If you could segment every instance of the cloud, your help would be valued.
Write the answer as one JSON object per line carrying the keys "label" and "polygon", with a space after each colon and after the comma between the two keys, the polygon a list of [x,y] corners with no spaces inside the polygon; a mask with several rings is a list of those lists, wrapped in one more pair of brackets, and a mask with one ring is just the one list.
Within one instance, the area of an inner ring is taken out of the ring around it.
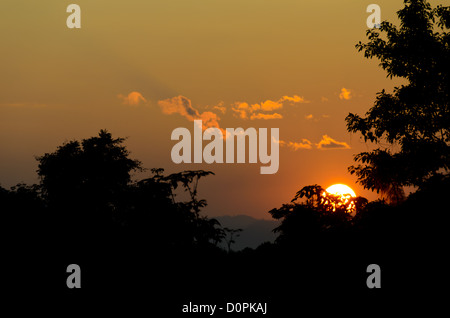
{"label": "cloud", "polygon": [[249,111],[249,104],[245,102],[236,102],[232,108],[233,113],[234,111],[234,116],[243,119],[248,119],[247,111],[248,113]]}
{"label": "cloud", "polygon": [[248,119],[253,120],[258,119],[262,119],[266,120],[271,119],[279,119],[284,117],[280,113],[266,114],[269,112],[273,112],[274,110],[278,110],[283,109],[284,103],[288,102],[293,103],[310,103],[303,98],[297,95],[291,96],[282,96],[278,101],[268,100],[260,103],[250,104],[246,102],[235,102],[232,107],[232,111],[234,112],[234,116],[243,119]]}
{"label": "cloud", "polygon": [[351,95],[351,90],[344,88],[342,88],[341,91],[340,95],[339,93],[339,98],[342,100],[349,100],[353,97]]}
{"label": "cloud", "polygon": [[214,127],[219,128],[219,122],[220,118],[216,114],[212,112],[207,111],[200,114],[200,118],[202,121],[203,126],[205,129]]}
{"label": "cloud", "polygon": [[240,109],[248,110],[252,111],[256,111],[261,109],[261,108],[260,104],[251,104],[251,105],[245,102],[236,102],[235,105]]}
{"label": "cloud", "polygon": [[321,116],[316,116],[312,114],[309,114],[304,116],[305,119],[310,121],[319,122],[321,119],[328,118],[331,116],[326,114],[319,115]]}
{"label": "cloud", "polygon": [[215,109],[219,111],[223,114],[225,114],[227,109],[224,105],[224,102],[223,101],[221,102],[217,105],[213,106],[213,109]]}
{"label": "cloud", "polygon": [[[327,135],[324,135],[319,143],[315,144],[316,148],[321,150],[336,149],[350,149],[350,146],[346,143],[337,141]],[[302,149],[308,149],[308,150],[313,148],[312,142],[307,139],[303,138],[300,142],[290,141],[285,141],[281,140],[277,142],[281,145],[280,146],[289,148],[294,151]]]}
{"label": "cloud", "polygon": [[[263,111],[271,111],[282,108],[283,106],[283,104],[281,102],[277,101],[266,100],[266,101],[261,103],[260,105],[260,109]],[[256,103],[254,106],[258,107]]]}
{"label": "cloud", "polygon": [[158,101],[158,105],[161,109],[163,113],[169,115],[177,113],[186,118],[190,121],[193,121],[200,118],[200,115],[198,111],[192,107],[191,102],[188,98],[180,95],[172,98]]}
{"label": "cloud", "polygon": [[185,97],[180,95],[169,99],[161,100],[157,102],[163,113],[169,115],[177,113],[192,122],[195,120],[202,120],[203,129],[215,127],[221,129],[219,125],[220,118],[214,112],[206,111],[201,113],[196,109],[192,105],[191,100]]}
{"label": "cloud", "polygon": [[143,96],[141,93],[134,91],[125,96],[121,94],[118,95],[118,98],[122,100],[123,104],[132,106],[136,106],[139,105],[140,102],[147,102],[147,101]]}
{"label": "cloud", "polygon": [[[237,117],[243,119],[248,119],[255,114],[255,112],[261,109],[261,105],[259,104],[255,104],[249,105],[248,103],[244,102],[235,102],[233,107],[232,108],[233,111],[236,118]],[[255,119],[255,118],[256,117],[252,118]],[[269,107],[271,106],[266,106]]]}
{"label": "cloud", "polygon": [[268,114],[260,113],[256,113],[258,114],[252,114],[250,118],[251,120],[260,119],[268,120],[273,119],[280,119],[284,117],[282,115],[278,113]]}
{"label": "cloud", "polygon": [[301,149],[312,149],[312,143],[307,139],[302,139],[302,141],[300,142],[296,142],[288,141],[288,142],[281,140],[279,142],[280,146],[284,146],[290,148],[290,149],[295,151]]}
{"label": "cloud", "polygon": [[304,98],[297,95],[295,95],[291,97],[287,96],[283,96],[279,101],[280,102],[288,101],[296,103],[309,103],[309,101],[306,101]]}
{"label": "cloud", "polygon": [[337,141],[327,135],[323,135],[322,140],[318,143],[316,145],[317,149],[325,150],[332,149],[350,149],[350,146],[346,143]]}
{"label": "cloud", "polygon": [[327,102],[330,100],[326,97],[321,96],[323,97],[321,97],[321,102]]}

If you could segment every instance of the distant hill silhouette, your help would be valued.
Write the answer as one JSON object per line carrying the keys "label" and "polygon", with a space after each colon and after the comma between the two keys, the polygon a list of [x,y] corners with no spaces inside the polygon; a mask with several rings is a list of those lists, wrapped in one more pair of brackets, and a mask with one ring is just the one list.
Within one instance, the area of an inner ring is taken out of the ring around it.
{"label": "distant hill silhouette", "polygon": [[[232,246],[232,250],[237,251],[241,250],[247,247],[252,248],[258,247],[261,243],[268,242],[274,242],[277,235],[271,231],[279,225],[279,221],[273,220],[257,219],[247,215],[239,215],[233,216],[225,215],[223,216],[215,217],[220,223],[224,227],[235,229],[242,229],[240,236],[235,239],[237,241]],[[221,246],[225,249],[225,243],[223,242]]]}

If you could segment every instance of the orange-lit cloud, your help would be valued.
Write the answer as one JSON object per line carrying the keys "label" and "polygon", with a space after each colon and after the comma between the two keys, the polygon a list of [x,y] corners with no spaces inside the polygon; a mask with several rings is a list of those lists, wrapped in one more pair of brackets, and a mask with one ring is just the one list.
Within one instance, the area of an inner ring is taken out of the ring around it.
{"label": "orange-lit cloud", "polygon": [[309,101],[306,101],[304,98],[297,95],[295,95],[291,97],[287,96],[283,96],[279,101],[280,102],[288,101],[296,103],[309,103]]}
{"label": "orange-lit cloud", "polygon": [[[260,105],[260,109],[263,111],[272,111],[283,107],[283,105],[280,101],[276,101],[266,100],[266,101],[261,103]],[[258,104],[254,105],[257,107]]]}
{"label": "orange-lit cloud", "polygon": [[212,112],[207,111],[200,114],[200,119],[202,120],[204,128],[211,128],[213,127],[220,128],[219,126],[219,122],[220,118],[216,114]]}
{"label": "orange-lit cloud", "polygon": [[[321,150],[336,149],[350,149],[350,146],[346,143],[337,141],[327,135],[324,135],[319,143],[315,144],[316,148]],[[280,140],[279,142],[280,146],[283,146],[295,151],[301,149],[313,149],[313,143],[307,139],[303,138],[300,142],[286,141]]]}
{"label": "orange-lit cloud", "polygon": [[[261,105],[259,104],[253,104],[249,105],[248,103],[244,102],[236,102],[235,105],[238,109],[240,109],[252,112],[257,111],[261,109]],[[270,106],[267,106],[267,110],[268,108]]]}
{"label": "orange-lit cloud", "polygon": [[164,114],[170,115],[176,113],[184,117],[190,121],[198,120],[202,120],[203,128],[204,129],[215,127],[220,129],[219,122],[220,118],[215,113],[208,111],[201,113],[196,109],[192,105],[191,100],[185,97],[180,95],[172,98],[158,101],[158,104]]}
{"label": "orange-lit cloud", "polygon": [[266,120],[275,119],[280,119],[284,117],[282,115],[278,113],[268,114],[260,113],[256,113],[258,114],[252,114],[250,118],[251,120],[260,119]]}
{"label": "orange-lit cloud", "polygon": [[[258,111],[262,108],[260,104],[255,104],[249,105],[248,103],[244,102],[235,102],[233,107],[232,108],[233,112],[235,113],[235,117],[238,117],[242,119],[248,119]],[[252,119],[256,119],[255,117]]]}
{"label": "orange-lit cloud", "polygon": [[158,105],[161,109],[163,113],[168,115],[172,114],[177,113],[186,118],[190,121],[193,121],[200,118],[200,115],[198,111],[192,107],[191,102],[188,98],[180,95],[172,98],[158,101]]}
{"label": "orange-lit cloud", "polygon": [[327,135],[323,135],[322,140],[318,143],[316,145],[317,149],[325,150],[332,149],[350,149],[350,146],[346,143],[337,141]]}
{"label": "orange-lit cloud", "polygon": [[140,102],[147,102],[147,101],[143,96],[141,93],[134,91],[125,96],[121,94],[118,95],[118,98],[122,100],[123,104],[132,106],[136,106],[139,105]]}
{"label": "orange-lit cloud", "polygon": [[341,91],[340,95],[339,93],[339,98],[342,100],[350,100],[352,98],[351,91],[351,90],[344,88],[342,88]]}
{"label": "orange-lit cloud", "polygon": [[278,101],[267,100],[261,103],[249,104],[246,102],[236,102],[232,107],[232,111],[234,112],[234,116],[243,119],[251,119],[249,120],[261,119],[265,120],[272,119],[279,119],[284,117],[280,113],[267,114],[272,111],[282,109],[285,102],[296,103],[310,103],[303,98],[297,95],[291,96],[282,96]]}
{"label": "orange-lit cloud", "polygon": [[219,111],[223,114],[225,114],[227,109],[224,105],[224,102],[223,101],[221,102],[217,105],[213,106],[213,109],[215,109]]}
{"label": "orange-lit cloud", "polygon": [[296,142],[288,141],[288,142],[280,140],[280,142],[279,140],[280,146],[285,146],[295,151],[301,149],[312,149],[312,143],[307,139],[302,139],[302,141],[300,142]]}
{"label": "orange-lit cloud", "polygon": [[253,110],[249,104],[245,102],[235,102],[233,107],[232,105],[232,107],[235,117],[238,117],[242,119],[247,119],[249,118],[248,113],[254,112],[253,111]]}
{"label": "orange-lit cloud", "polygon": [[314,118],[315,117],[311,114],[308,115],[307,116],[306,114],[305,119],[308,119],[309,120]]}

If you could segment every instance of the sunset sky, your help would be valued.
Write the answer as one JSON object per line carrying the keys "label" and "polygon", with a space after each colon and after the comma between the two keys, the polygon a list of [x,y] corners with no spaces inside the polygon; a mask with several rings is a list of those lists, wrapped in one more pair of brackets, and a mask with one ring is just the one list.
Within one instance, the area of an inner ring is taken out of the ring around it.
{"label": "sunset sky", "polygon": [[[290,201],[297,191],[306,185],[317,184],[327,187],[335,183],[346,183],[358,194],[374,200],[378,196],[354,183],[357,179],[346,171],[352,163],[354,154],[370,149],[358,136],[347,133],[344,119],[349,112],[364,114],[373,104],[375,94],[384,88],[389,91],[402,81],[388,79],[376,60],[367,60],[354,47],[358,41],[366,42],[366,7],[374,1],[346,0],[303,1],[299,0],[142,0],[117,1],[105,0],[42,1],[7,0],[0,3],[0,36],[1,40],[0,83],[0,185],[9,187],[20,182],[37,183],[37,163],[34,157],[54,150],[65,141],[96,136],[100,129],[108,129],[115,137],[128,137],[126,144],[133,158],[141,160],[145,168],[163,168],[169,173],[184,170],[207,169],[217,173],[201,181],[199,192],[210,203],[204,212],[210,216],[246,214],[259,218],[270,218],[268,211]],[[193,129],[193,119],[209,120],[221,128],[280,128],[280,168],[275,175],[260,175],[260,164],[173,164],[170,155],[172,147],[171,132],[178,127]],[[395,12],[404,6],[401,0],[378,0],[382,19],[397,23]],[[81,29],[68,29],[66,7],[74,2],[81,7]],[[150,175],[148,171],[134,176],[139,179]]]}

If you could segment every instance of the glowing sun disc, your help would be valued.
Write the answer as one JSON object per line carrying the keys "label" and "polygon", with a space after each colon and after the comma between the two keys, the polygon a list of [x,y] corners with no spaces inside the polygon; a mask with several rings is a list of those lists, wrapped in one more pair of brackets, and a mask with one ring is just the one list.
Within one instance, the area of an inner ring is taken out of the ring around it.
{"label": "glowing sun disc", "polygon": [[342,196],[345,195],[349,195],[352,197],[356,197],[356,195],[354,191],[348,186],[343,184],[334,184],[326,189],[327,192],[334,195],[338,195]]}

